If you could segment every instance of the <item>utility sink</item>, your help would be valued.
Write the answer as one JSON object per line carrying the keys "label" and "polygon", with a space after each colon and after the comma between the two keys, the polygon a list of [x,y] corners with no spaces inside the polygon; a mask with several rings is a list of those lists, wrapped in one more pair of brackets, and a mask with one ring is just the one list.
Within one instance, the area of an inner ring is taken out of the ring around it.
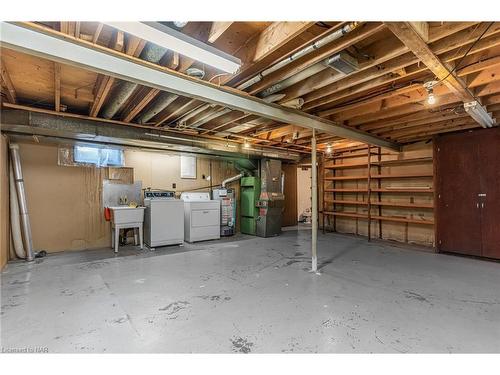
{"label": "utility sink", "polygon": [[131,223],[142,223],[144,219],[144,213],[145,207],[139,207],[133,208],[135,207],[121,206],[117,206],[113,207],[109,207],[111,211],[111,220],[113,224],[119,224],[121,225]]}

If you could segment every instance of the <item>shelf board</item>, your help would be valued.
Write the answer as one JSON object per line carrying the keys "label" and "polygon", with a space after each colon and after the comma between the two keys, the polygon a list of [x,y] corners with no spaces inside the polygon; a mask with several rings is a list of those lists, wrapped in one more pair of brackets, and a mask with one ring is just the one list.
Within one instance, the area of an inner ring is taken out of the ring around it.
{"label": "shelf board", "polygon": [[367,189],[324,189],[325,192],[344,192],[361,193],[366,193],[368,192]]}
{"label": "shelf board", "polygon": [[[406,223],[425,225],[434,225],[434,220],[422,220],[406,218],[389,216],[375,216],[371,215],[371,220],[376,220]],[[366,214],[362,214],[350,212],[340,212],[324,211],[323,213],[324,215],[333,216],[345,217],[363,219],[368,219],[368,216]]]}
{"label": "shelf board", "polygon": [[394,178],[421,178],[426,177],[432,178],[434,174],[430,173],[419,173],[417,174],[377,174],[371,175],[371,178],[375,179]]}
{"label": "shelf board", "polygon": [[[370,202],[370,205],[374,206],[393,207],[402,208],[429,209],[433,209],[435,205],[431,204],[420,204],[410,203],[376,202]],[[325,199],[324,201],[327,203],[346,205],[351,205],[366,206],[369,204],[365,201],[343,200]]]}
{"label": "shelf board", "polygon": [[377,188],[373,188],[372,187],[371,192],[390,193],[434,193],[434,189],[430,188],[426,189],[402,189],[404,188],[398,189],[391,189],[383,188],[379,189]]}
{"label": "shelf board", "polygon": [[336,181],[355,180],[363,180],[368,178],[368,176],[360,175],[355,175],[351,176],[344,176],[328,177],[324,177],[324,180],[327,181]]}
{"label": "shelf board", "polygon": [[421,158],[404,159],[398,160],[399,159],[392,160],[388,160],[379,162],[379,165],[384,166],[392,165],[409,164],[414,164],[431,162],[433,161],[433,157],[423,157]]}
{"label": "shelf board", "polygon": [[[393,175],[385,174],[376,174],[369,176],[373,179],[392,179],[415,178],[432,178],[434,174],[430,173],[422,173],[418,174],[391,174]],[[368,179],[368,175],[353,175],[351,176],[342,176],[328,177],[324,177],[323,180],[328,181],[336,181],[359,180],[363,180]]]}
{"label": "shelf board", "polygon": [[388,221],[406,223],[418,224],[427,225],[434,225],[434,221],[432,220],[423,220],[404,218],[399,217],[383,216],[371,216],[372,221],[373,220],[377,220]]}
{"label": "shelf board", "polygon": [[347,205],[362,205],[367,206],[367,202],[363,201],[344,200],[333,200],[325,199],[324,201],[328,203],[340,204]]}
{"label": "shelf board", "polygon": [[354,213],[350,212],[338,212],[328,211],[324,211],[323,213],[324,215],[335,216],[344,217],[359,218],[366,219],[368,218],[367,215],[363,214]]}
{"label": "shelf board", "polygon": [[433,209],[434,205],[433,204],[403,203],[382,202],[371,202],[371,205],[376,206],[391,207],[406,208],[427,209]]}
{"label": "shelf board", "polygon": [[330,166],[326,166],[323,168],[332,170],[335,169],[346,169],[353,168],[351,169],[362,168],[367,168],[367,163],[354,163],[350,164],[339,164]]}

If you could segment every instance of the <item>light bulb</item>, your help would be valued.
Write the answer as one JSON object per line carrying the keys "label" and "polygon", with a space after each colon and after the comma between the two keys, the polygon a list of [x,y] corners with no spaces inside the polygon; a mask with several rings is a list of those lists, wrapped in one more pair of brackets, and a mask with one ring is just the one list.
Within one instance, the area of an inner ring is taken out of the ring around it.
{"label": "light bulb", "polygon": [[332,148],[330,144],[328,144],[326,149],[326,153],[331,154],[332,150]]}
{"label": "light bulb", "polygon": [[250,144],[246,139],[244,143],[244,148],[248,149],[249,147],[250,149]]}
{"label": "light bulb", "polygon": [[435,104],[436,100],[435,96],[434,96],[433,92],[429,92],[427,100],[427,102],[430,106],[431,105]]}

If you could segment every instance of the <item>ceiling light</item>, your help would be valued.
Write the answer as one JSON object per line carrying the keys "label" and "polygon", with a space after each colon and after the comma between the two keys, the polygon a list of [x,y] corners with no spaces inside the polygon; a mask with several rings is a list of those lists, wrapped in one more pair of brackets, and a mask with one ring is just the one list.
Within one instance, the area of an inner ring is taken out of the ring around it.
{"label": "ceiling light", "polygon": [[428,94],[427,102],[430,106],[431,105],[435,104],[436,100],[433,92],[432,89],[431,89]]}
{"label": "ceiling light", "polygon": [[244,142],[244,148],[246,148],[246,149],[250,148],[250,144],[246,139]]}
{"label": "ceiling light", "polygon": [[182,28],[187,25],[188,22],[182,21],[173,21],[173,23],[176,27],[181,28]]}
{"label": "ceiling light", "polygon": [[326,152],[327,154],[331,154],[332,150],[332,148],[331,144],[328,144],[326,148]]}
{"label": "ceiling light", "polygon": [[436,102],[436,98],[433,91],[433,87],[437,84],[437,81],[429,81],[423,84],[424,88],[427,90],[428,95],[427,99],[427,103],[430,105],[434,105]]}
{"label": "ceiling light", "polygon": [[106,22],[106,24],[113,27],[130,34],[181,54],[228,73],[236,73],[242,64],[240,60],[228,54],[176,30],[156,22]]}
{"label": "ceiling light", "polygon": [[464,108],[467,113],[478,123],[483,127],[486,128],[492,127],[497,121],[490,116],[492,115],[488,113],[484,107],[480,105],[478,101],[472,101],[470,102],[464,103]]}

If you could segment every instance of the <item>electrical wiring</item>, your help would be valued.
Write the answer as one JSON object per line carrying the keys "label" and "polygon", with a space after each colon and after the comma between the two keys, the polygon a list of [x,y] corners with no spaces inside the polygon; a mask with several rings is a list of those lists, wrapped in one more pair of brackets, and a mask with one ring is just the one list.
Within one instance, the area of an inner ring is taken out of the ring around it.
{"label": "electrical wiring", "polygon": [[491,27],[494,23],[495,22],[491,22],[488,26],[475,41],[474,41],[466,52],[452,70],[443,78],[439,80],[433,85],[431,86],[433,87],[437,85],[448,78],[452,73],[459,69],[462,62],[468,55],[474,46],[478,43]]}

